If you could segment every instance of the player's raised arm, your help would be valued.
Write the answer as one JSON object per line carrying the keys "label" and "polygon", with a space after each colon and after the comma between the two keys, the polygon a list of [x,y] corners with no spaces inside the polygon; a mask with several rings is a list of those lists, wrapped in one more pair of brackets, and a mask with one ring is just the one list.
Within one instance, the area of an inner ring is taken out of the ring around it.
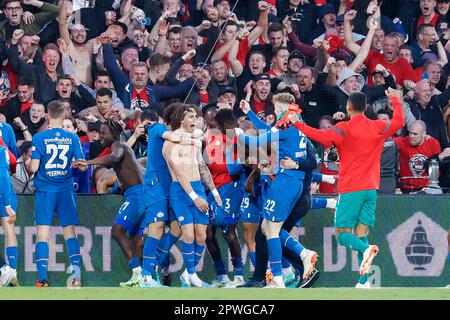
{"label": "player's raised arm", "polygon": [[88,165],[102,165],[107,167],[111,167],[114,163],[117,163],[123,158],[124,154],[124,146],[121,142],[117,141],[116,141],[111,145],[111,149],[112,153],[106,156],[100,158],[96,158],[88,161],[85,163]]}
{"label": "player's raised arm", "polygon": [[337,145],[341,143],[345,134],[341,129],[337,127],[333,127],[329,129],[325,130],[319,130],[311,127],[300,121],[296,114],[292,114],[287,117],[295,126],[301,132],[310,139],[314,140],[324,145],[328,146]]}
{"label": "player's raised arm", "polygon": [[175,144],[169,141],[165,141],[163,148],[163,156],[166,161],[169,168],[175,176],[177,180],[183,189],[189,196],[200,211],[207,212],[209,209],[208,203],[197,195],[197,194],[193,189],[189,181],[184,174],[183,171],[178,168],[176,160],[177,158],[174,149]]}
{"label": "player's raised arm", "polygon": [[386,91],[386,95],[388,98],[388,103],[393,107],[394,111],[392,120],[386,124],[385,132],[384,133],[384,137],[388,138],[392,136],[396,132],[404,126],[404,116],[402,100],[402,91],[393,89],[389,87]]}

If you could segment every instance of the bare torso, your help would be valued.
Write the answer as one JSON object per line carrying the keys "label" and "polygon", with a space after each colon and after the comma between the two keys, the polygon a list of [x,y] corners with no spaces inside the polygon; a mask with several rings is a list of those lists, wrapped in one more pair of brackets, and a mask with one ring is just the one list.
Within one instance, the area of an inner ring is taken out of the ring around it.
{"label": "bare torso", "polygon": [[143,179],[139,164],[136,159],[135,155],[133,151],[129,146],[122,142],[116,142],[111,146],[112,150],[115,148],[123,148],[124,153],[122,159],[116,163],[112,166],[119,180],[123,185],[125,190],[135,185],[143,183]]}
{"label": "bare torso", "polygon": [[[201,149],[192,145],[185,145],[173,143],[166,140],[163,147],[163,153],[167,162],[169,156],[172,161],[177,167],[185,176],[189,181],[197,181],[201,179],[199,171],[199,166],[198,157],[201,156]],[[173,181],[179,181],[170,166],[169,165],[169,170]],[[166,151],[170,150],[170,152]]]}

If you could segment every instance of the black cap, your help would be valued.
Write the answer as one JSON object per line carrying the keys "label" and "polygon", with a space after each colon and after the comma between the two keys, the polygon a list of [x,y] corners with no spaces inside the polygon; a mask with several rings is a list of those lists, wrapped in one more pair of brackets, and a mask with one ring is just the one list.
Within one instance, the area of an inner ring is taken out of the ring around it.
{"label": "black cap", "polygon": [[87,129],[89,131],[96,131],[100,132],[100,130],[102,123],[99,119],[98,121],[94,122],[88,122]]}
{"label": "black cap", "polygon": [[450,2],[450,0],[437,0],[437,3],[447,2],[446,3]]}
{"label": "black cap", "polygon": [[235,95],[237,95],[237,93],[234,87],[230,86],[226,86],[224,87],[220,87],[219,94],[220,95],[224,95],[226,93],[230,92],[234,94]]}
{"label": "black cap", "polygon": [[254,80],[255,84],[256,82],[262,80],[266,80],[270,81],[271,79],[269,75],[263,73],[259,73],[261,74],[256,75]]}
{"label": "black cap", "polygon": [[305,57],[299,50],[295,50],[291,52],[288,59],[289,62],[292,58],[293,59],[297,58],[302,60],[305,65]]}
{"label": "black cap", "polygon": [[332,13],[336,14],[336,12],[335,7],[331,4],[326,4],[319,7],[319,17],[320,21],[326,14]]}
{"label": "black cap", "polygon": [[346,15],[342,14],[340,15],[338,15],[336,19],[336,23],[343,24],[344,22],[344,16]]}

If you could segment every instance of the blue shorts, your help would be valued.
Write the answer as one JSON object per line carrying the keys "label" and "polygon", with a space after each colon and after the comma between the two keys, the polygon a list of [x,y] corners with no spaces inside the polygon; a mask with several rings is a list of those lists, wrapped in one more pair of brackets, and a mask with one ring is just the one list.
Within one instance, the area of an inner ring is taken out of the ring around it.
{"label": "blue shorts", "polygon": [[142,234],[142,229],[139,223],[141,219],[145,212],[144,184],[139,184],[131,187],[126,190],[124,196],[124,201],[118,211],[114,221],[115,224],[118,224],[124,227],[130,235]]}
{"label": "blue shorts", "polygon": [[259,223],[261,218],[263,200],[261,195],[253,196],[246,192],[243,196],[240,208],[241,211],[240,220],[243,223]]}
{"label": "blue shorts", "polygon": [[303,180],[285,173],[278,173],[269,188],[266,200],[265,200],[262,214],[264,219],[275,222],[283,222],[286,220],[302,193],[303,187]]}
{"label": "blue shorts", "polygon": [[237,224],[239,218],[240,212],[240,205],[242,200],[243,192],[242,184],[238,182],[231,182],[222,186],[218,190],[219,194],[222,200],[222,205],[220,208],[217,204],[211,192],[208,196],[208,200],[210,207],[210,222],[213,223],[213,226],[224,227],[229,224]]}
{"label": "blue shorts", "polygon": [[[186,193],[178,182],[172,182],[170,189],[170,193],[169,198],[170,204],[180,225],[181,226],[192,223],[197,224],[209,225],[209,212],[203,212],[199,210],[191,199]],[[191,181],[190,183],[193,190],[201,198],[207,201],[207,198],[201,181]]]}
{"label": "blue shorts", "polygon": [[[10,188],[11,208],[15,211],[17,211],[17,198],[13,188],[11,184],[10,186]],[[2,196],[0,196],[0,217],[8,217],[8,215],[5,209],[5,205]]]}
{"label": "blue shorts", "polygon": [[63,191],[52,192],[36,191],[35,194],[35,212],[34,223],[37,227],[39,225],[51,226],[53,223],[53,216],[56,211],[60,225],[63,227],[74,225],[79,225],[79,221],[76,202],[76,194],[74,190],[65,190]]}
{"label": "blue shorts", "polygon": [[144,184],[145,195],[145,199],[146,203],[144,216],[141,219],[141,227],[144,228],[151,223],[162,222],[166,222],[169,217],[169,204],[168,195],[165,195],[163,190],[160,184]]}

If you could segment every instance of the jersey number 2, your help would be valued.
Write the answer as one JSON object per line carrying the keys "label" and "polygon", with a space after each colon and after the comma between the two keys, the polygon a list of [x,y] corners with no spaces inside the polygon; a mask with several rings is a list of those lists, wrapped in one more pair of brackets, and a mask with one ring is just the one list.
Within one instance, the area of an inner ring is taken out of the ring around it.
{"label": "jersey number 2", "polygon": [[[45,169],[65,169],[67,165],[68,159],[66,155],[69,150],[69,146],[67,145],[46,145],[46,153],[51,156],[50,157],[50,158],[45,165]],[[63,163],[54,163],[57,157]]]}

